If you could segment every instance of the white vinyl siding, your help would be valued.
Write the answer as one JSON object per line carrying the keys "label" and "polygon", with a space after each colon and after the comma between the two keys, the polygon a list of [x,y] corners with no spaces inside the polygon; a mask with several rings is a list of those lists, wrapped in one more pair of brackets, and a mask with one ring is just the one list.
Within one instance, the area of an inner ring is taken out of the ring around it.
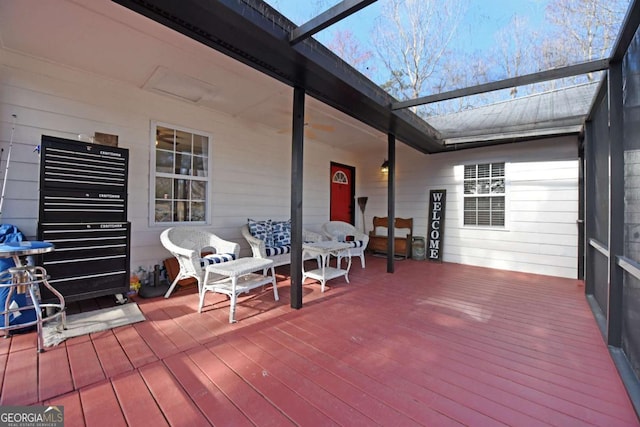
{"label": "white vinyl siding", "polygon": [[[250,248],[239,232],[247,218],[286,220],[291,214],[291,141],[280,132],[232,116],[152,93],[126,83],[121,83],[0,48],[2,67],[0,71],[0,109],[18,116],[2,221],[16,225],[32,240],[37,230],[39,160],[34,150],[43,134],[72,139],[100,132],[118,135],[119,146],[130,150],[128,201],[128,219],[131,223],[131,268],[152,266],[171,255],[160,244],[159,235],[167,223],[150,224],[150,205],[154,205],[155,193],[150,193],[152,155],[149,144],[150,124],[152,120],[175,123],[212,136],[207,194],[211,201],[210,226],[217,235],[241,244],[241,256],[251,256]],[[430,189],[447,189],[443,247],[443,261],[565,277],[576,277],[577,263],[578,162],[576,137],[564,137],[427,155],[400,143],[396,147],[395,189],[395,216],[414,218],[414,236],[426,236],[428,223],[428,198]],[[356,226],[369,233],[373,216],[387,216],[388,176],[380,171],[380,163],[387,153],[386,137],[382,136],[365,152],[354,152],[305,139],[304,156],[303,226],[317,232],[329,216],[330,180],[327,170],[331,161],[356,166],[358,175],[356,197],[367,196],[368,200],[364,216],[356,215]],[[463,165],[505,162],[507,185],[505,228],[463,227]],[[3,142],[8,144],[10,127],[4,126]],[[284,97],[292,97],[292,90],[283,86]]]}
{"label": "white vinyl siding", "polygon": [[[128,219],[131,223],[131,269],[135,272],[140,265],[148,269],[172,255],[160,244],[159,234],[172,224],[153,222],[155,192],[150,189],[155,166],[154,151],[150,145],[151,122],[180,124],[182,130],[210,136],[207,194],[210,206],[208,228],[221,237],[241,244],[241,256],[251,256],[250,247],[239,231],[248,218],[285,220],[290,217],[291,155],[291,139],[275,130],[242,119],[160,95],[130,85],[5,50],[0,47],[0,110],[17,115],[14,143],[3,213],[3,221],[18,226],[31,241],[37,237],[39,160],[35,147],[39,145],[42,134],[77,140],[79,134],[92,135],[97,131],[118,136],[118,145],[129,150]],[[305,144],[303,219],[304,227],[317,232],[329,216],[330,185],[327,171],[331,161],[357,165],[359,156],[339,148],[329,148],[309,139]],[[9,126],[0,127],[5,131],[0,140],[8,145]],[[292,97],[293,90],[282,85],[283,98]]]}
{"label": "white vinyl siding", "polygon": [[[410,217],[414,219],[413,236],[426,236],[428,231],[428,192],[433,189],[445,189],[447,193],[442,247],[443,261],[478,266],[572,278],[577,277],[578,235],[577,221],[579,201],[579,166],[576,137],[559,137],[541,140],[422,156],[410,148],[402,145],[397,146],[395,210],[396,217]],[[467,226],[463,224],[464,206],[464,165],[490,164],[505,163],[505,227]],[[372,217],[386,215],[387,179],[379,172],[380,156],[370,158],[366,167],[361,167],[361,180],[367,185],[362,194],[369,196],[364,222],[370,230]]]}

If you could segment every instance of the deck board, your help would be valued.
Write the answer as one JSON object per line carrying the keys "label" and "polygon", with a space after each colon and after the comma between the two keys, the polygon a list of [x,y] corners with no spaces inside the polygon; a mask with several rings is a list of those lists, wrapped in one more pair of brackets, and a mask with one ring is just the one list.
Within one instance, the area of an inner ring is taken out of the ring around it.
{"label": "deck board", "polygon": [[271,396],[270,400],[275,407],[298,425],[306,424],[316,426],[337,426],[338,424],[325,414],[320,411],[308,400],[304,399],[301,395],[296,393],[264,367],[256,363],[234,347],[227,343],[220,343],[217,345],[208,347],[217,357],[238,375],[242,377],[258,394],[265,396]]}
{"label": "deck board", "polygon": [[[248,427],[253,425],[247,418],[234,404],[212,381],[208,379],[192,359],[186,353],[181,353],[165,359],[165,364],[210,423],[214,425],[231,425],[239,427]],[[206,350],[198,349],[201,351],[207,354]]]}
{"label": "deck board", "polygon": [[[431,395],[420,402],[408,393],[404,387],[397,388],[382,379],[379,374],[381,367],[364,363],[366,355],[360,348],[356,355],[347,351],[349,338],[344,341],[338,341],[339,345],[336,346],[335,338],[331,337],[324,341],[316,339],[312,334],[301,332],[297,325],[289,322],[279,330],[288,336],[279,335],[278,339],[289,343],[290,347],[316,365],[322,367],[337,376],[345,379],[365,393],[370,396],[370,400],[375,400],[388,408],[385,413],[399,420],[402,425],[430,425],[436,421],[437,416],[431,408],[423,404],[425,400],[429,401],[435,396]],[[354,355],[357,363],[353,364],[344,361]],[[385,363],[389,363],[392,359],[385,357]],[[440,423],[445,421],[440,419]]]}
{"label": "deck board", "polygon": [[189,356],[198,367],[207,377],[211,381],[218,387],[251,422],[257,425],[272,426],[279,426],[294,425],[292,421],[288,418],[268,401],[262,398],[260,394],[246,382],[234,371],[217,357],[209,348],[215,345],[221,345],[217,340],[215,344],[209,344],[206,351],[195,351],[189,352]]}
{"label": "deck board", "polygon": [[415,402],[406,402],[403,397],[398,395],[380,384],[340,363],[326,359],[325,355],[321,354],[296,338],[276,328],[272,332],[275,340],[283,343],[291,352],[286,359],[287,363],[302,363],[306,368],[301,366],[297,369],[298,373],[305,369],[313,369],[312,381],[320,382],[341,398],[346,399],[360,411],[367,414],[377,421],[385,425],[396,423],[407,426],[419,424],[401,410],[404,404],[413,404],[420,406]]}
{"label": "deck board", "polygon": [[142,377],[137,370],[132,372],[128,372],[112,379],[112,384],[115,394],[120,405],[125,419],[128,425],[147,425],[156,427],[167,426],[169,425],[153,397],[149,391]]}
{"label": "deck board", "polygon": [[39,400],[46,400],[50,398],[70,392],[74,389],[67,351],[65,346],[58,346],[42,353],[38,358],[38,374]]}
{"label": "deck board", "polygon": [[122,412],[121,407],[116,396],[111,383],[109,380],[105,380],[80,389],[80,399],[85,423],[87,427],[97,426],[98,427],[108,425],[112,427],[126,426],[126,421]]}
{"label": "deck board", "polygon": [[138,334],[150,348],[158,359],[162,359],[178,352],[178,350],[174,343],[162,332],[160,327],[154,322],[150,320],[148,315],[145,312],[145,315],[149,321],[139,322],[134,325],[133,326]]}
{"label": "deck board", "polygon": [[60,395],[50,400],[44,401],[43,404],[50,405],[62,406],[64,410],[65,422],[65,427],[84,427],[85,425],[80,396],[78,391],[74,391],[64,395]]}
{"label": "deck board", "polygon": [[133,326],[129,325],[112,330],[132,366],[136,368],[158,360],[158,358]]}
{"label": "deck board", "polygon": [[86,386],[107,379],[101,365],[97,354],[92,342],[88,336],[84,336],[67,340],[64,344],[67,350],[68,358],[75,389],[80,389]]}
{"label": "deck board", "polygon": [[196,405],[186,391],[181,387],[176,379],[161,361],[157,361],[140,368],[140,373],[169,424],[173,426],[182,426],[186,427],[195,426],[206,425],[207,421]]}
{"label": "deck board", "polygon": [[[386,259],[368,256],[365,270],[355,263],[348,283],[342,278],[329,281],[323,294],[318,283],[308,279],[303,286],[304,307],[299,311],[289,308],[290,284],[285,267],[277,269],[281,301],[276,302],[269,287],[240,297],[235,324],[228,324],[228,303],[223,296],[209,294],[203,313],[198,313],[196,287],[178,289],[170,298],[136,299],[147,321],[71,339],[38,355],[33,331],[0,341],[0,405],[53,404],[65,406],[66,426],[122,425],[222,425],[245,426],[255,425],[442,426],[640,426],[636,415],[586,301],[581,281],[451,264],[409,260],[397,262],[395,274],[386,273]],[[111,297],[70,304],[70,313],[114,305]]]}
{"label": "deck board", "polygon": [[[435,363],[437,368],[468,368],[462,372],[467,375],[480,375],[486,372],[491,372],[488,378],[492,380],[501,379],[505,367],[509,367],[508,362],[491,359],[491,362],[482,364],[482,358],[480,353],[473,353],[467,357],[455,348],[451,351],[447,350],[447,341],[434,341],[432,347],[439,349],[438,352],[442,353],[440,359],[446,359],[447,363],[439,367],[436,356],[427,354],[427,358],[424,351],[414,349],[411,344],[416,344],[407,340],[402,348],[402,357],[412,360],[424,359],[422,363],[431,365]],[[558,387],[553,388],[551,383],[547,381],[537,381],[537,385],[543,388],[540,398],[544,399],[548,396],[544,393],[553,393],[562,398],[559,405],[564,406],[572,400],[581,405],[585,405],[589,408],[603,407],[616,402],[616,395],[611,395],[609,390],[597,388],[590,388],[583,384],[578,384],[581,388],[572,390],[564,390]],[[380,347],[384,349],[384,344],[378,338],[380,334],[376,334],[376,321],[367,319],[366,324],[361,325],[361,330],[365,332],[358,338],[374,348]],[[520,375],[515,371],[507,371],[505,382],[514,384],[514,379],[523,379],[516,389],[519,390],[535,379],[530,376]],[[403,342],[401,336],[404,331],[400,328],[391,328],[396,341]],[[383,319],[379,328],[389,331],[389,327]],[[308,330],[316,325],[306,325],[304,320],[295,324],[299,326],[305,325]],[[344,329],[339,326],[331,329],[338,332]],[[597,399],[590,398],[589,393],[596,395]],[[434,369],[434,372],[443,372],[439,369]],[[347,344],[349,337],[344,337]],[[335,341],[335,338],[330,338],[329,341]],[[365,327],[369,326],[369,333]],[[533,398],[529,394],[526,398]],[[330,320],[335,316],[329,316]],[[378,320],[383,318],[379,315]],[[474,388],[479,388],[478,384]],[[619,387],[616,392],[620,392]]]}
{"label": "deck board", "polygon": [[180,352],[197,346],[198,345],[197,341],[190,336],[183,328],[162,309],[158,309],[144,314],[148,319],[156,324],[165,335],[174,345],[177,351]]}
{"label": "deck board", "polygon": [[[5,406],[33,404],[39,401],[38,394],[38,359],[34,341],[34,347],[27,349],[20,346],[20,350],[15,352],[10,352],[6,363],[4,379],[0,399],[0,404]],[[14,340],[16,336],[10,339]]]}
{"label": "deck board", "polygon": [[[374,421],[365,415],[357,411],[335,396],[329,391],[323,388],[303,375],[291,375],[291,369],[289,365],[271,354],[269,350],[274,351],[273,346],[266,350],[250,340],[256,337],[237,339],[231,342],[236,351],[244,354],[257,363],[261,363],[262,368],[267,370],[268,375],[274,376],[293,391],[306,398],[309,404],[316,407],[330,418],[341,424],[347,424],[352,427],[359,426],[370,426]],[[268,344],[264,339],[262,345]]]}
{"label": "deck board", "polygon": [[[501,393],[499,389],[489,387],[485,384],[452,372],[447,366],[439,365],[433,360],[423,360],[409,348],[400,348],[396,355],[382,354],[374,350],[362,352],[362,336],[357,340],[353,337],[343,336],[344,342],[340,349],[335,345],[335,331],[328,335],[326,330],[319,329],[316,325],[303,322],[296,323],[296,326],[308,330],[316,330],[316,339],[307,336],[324,353],[332,357],[339,358],[353,366],[359,366],[387,387],[409,393],[413,391],[412,398],[428,402],[436,399],[461,400],[466,395],[467,399],[475,400],[479,397],[468,394],[470,390],[481,398],[489,395],[494,401],[482,401],[480,413],[487,412],[499,419],[496,413],[503,412],[508,419],[509,409],[519,404],[518,399],[511,394]],[[522,414],[537,415],[545,408],[524,401]],[[530,419],[525,421],[529,425],[535,425],[537,421]],[[521,414],[514,414],[521,421]],[[432,422],[441,424],[441,420]],[[466,403],[471,409],[473,405]],[[509,420],[502,420],[510,424]],[[450,415],[455,418],[455,414]]]}
{"label": "deck board", "polygon": [[133,367],[123,349],[120,345],[112,330],[91,334],[91,338],[96,352],[103,370],[108,379],[125,372],[133,370]]}

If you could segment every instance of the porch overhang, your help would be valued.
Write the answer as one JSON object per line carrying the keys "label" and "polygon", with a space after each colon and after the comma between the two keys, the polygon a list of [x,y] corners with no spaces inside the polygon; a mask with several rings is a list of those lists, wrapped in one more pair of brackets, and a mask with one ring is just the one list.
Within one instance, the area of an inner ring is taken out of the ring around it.
{"label": "porch overhang", "polygon": [[434,153],[451,150],[443,144],[437,131],[410,110],[392,111],[391,105],[398,101],[311,37],[293,45],[290,42],[290,36],[297,26],[261,0],[185,0],[178,2],[167,0],[113,0],[113,1],[177,31],[264,73],[290,86],[303,88],[307,94],[384,133],[393,135],[400,141],[424,153]]}

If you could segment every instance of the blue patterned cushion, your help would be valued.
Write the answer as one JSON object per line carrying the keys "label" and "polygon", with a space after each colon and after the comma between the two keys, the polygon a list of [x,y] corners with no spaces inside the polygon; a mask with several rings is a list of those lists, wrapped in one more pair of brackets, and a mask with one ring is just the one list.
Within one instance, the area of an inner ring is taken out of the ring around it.
{"label": "blue patterned cushion", "polygon": [[248,219],[249,230],[252,236],[264,241],[266,247],[274,246],[272,227],[272,222],[270,219],[263,221],[257,221],[250,219]]}
{"label": "blue patterned cushion", "polygon": [[358,241],[349,241],[343,242],[349,244],[351,248],[358,248],[363,247],[363,244],[364,242],[360,240],[356,240]]}
{"label": "blue patterned cushion", "polygon": [[283,245],[285,246],[269,247],[264,248],[266,252],[266,256],[270,256],[279,255],[290,253],[291,249],[291,245]]}
{"label": "blue patterned cushion", "polygon": [[286,221],[272,221],[272,226],[273,246],[279,247],[289,245],[291,244],[291,219]]}
{"label": "blue patterned cushion", "polygon": [[204,268],[208,265],[217,264],[225,262],[234,260],[236,259],[235,254],[231,253],[218,253],[214,254],[207,255],[199,260],[202,268]]}

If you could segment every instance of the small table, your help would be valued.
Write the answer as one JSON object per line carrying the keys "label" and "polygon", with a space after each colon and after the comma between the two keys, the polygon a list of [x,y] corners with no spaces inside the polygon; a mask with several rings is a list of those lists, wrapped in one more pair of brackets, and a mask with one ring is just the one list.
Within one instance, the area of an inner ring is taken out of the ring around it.
{"label": "small table", "polygon": [[41,254],[53,251],[55,246],[50,242],[38,241],[22,241],[20,242],[7,242],[0,245],[0,257],[6,258],[11,257],[17,267],[23,266],[20,257]]}
{"label": "small table", "polygon": [[[36,241],[27,241],[23,242],[7,242],[0,245],[0,257],[7,258],[11,257],[16,265],[0,273],[0,288],[8,288],[5,301],[0,312],[4,321],[0,325],[0,330],[6,331],[9,337],[11,330],[37,325],[37,352],[44,352],[44,340],[42,332],[42,323],[55,318],[59,318],[61,326],[65,328],[65,304],[64,297],[54,288],[49,284],[47,272],[43,267],[35,266],[26,266],[22,264],[20,257],[40,254],[54,251],[54,245],[48,242]],[[12,313],[15,317],[28,310],[34,310],[36,318],[32,321],[14,325],[10,325],[9,317]],[[58,303],[41,304],[39,300],[39,285],[44,286],[58,298]],[[32,302],[23,306],[12,306],[11,301],[14,294],[28,294]],[[54,313],[43,318],[42,309],[56,309]]]}
{"label": "small table", "polygon": [[[204,280],[204,284],[200,292],[199,301],[199,312],[201,312],[204,302],[205,293],[208,291],[226,294],[231,298],[230,304],[229,323],[235,323],[235,313],[237,298],[239,294],[247,292],[257,287],[271,283],[273,288],[274,298],[277,302],[279,300],[273,264],[273,260],[258,258],[240,258],[236,260],[209,265],[206,268]],[[263,270],[263,274],[253,273],[258,270]],[[266,275],[266,270],[271,270],[271,276]],[[226,276],[221,278],[218,276]]]}
{"label": "small table", "polygon": [[[351,258],[349,250],[352,247],[348,243],[333,241],[322,241],[318,242],[307,243],[303,244],[303,260],[305,253],[313,257],[321,257],[320,267],[306,272],[303,265],[303,282],[308,277],[321,281],[321,292],[324,292],[326,281],[339,277],[344,276],[347,283],[349,283],[348,275],[351,265]],[[346,269],[342,269],[340,264],[334,268],[329,265],[329,261],[331,255],[342,258],[348,258],[348,264]]]}

